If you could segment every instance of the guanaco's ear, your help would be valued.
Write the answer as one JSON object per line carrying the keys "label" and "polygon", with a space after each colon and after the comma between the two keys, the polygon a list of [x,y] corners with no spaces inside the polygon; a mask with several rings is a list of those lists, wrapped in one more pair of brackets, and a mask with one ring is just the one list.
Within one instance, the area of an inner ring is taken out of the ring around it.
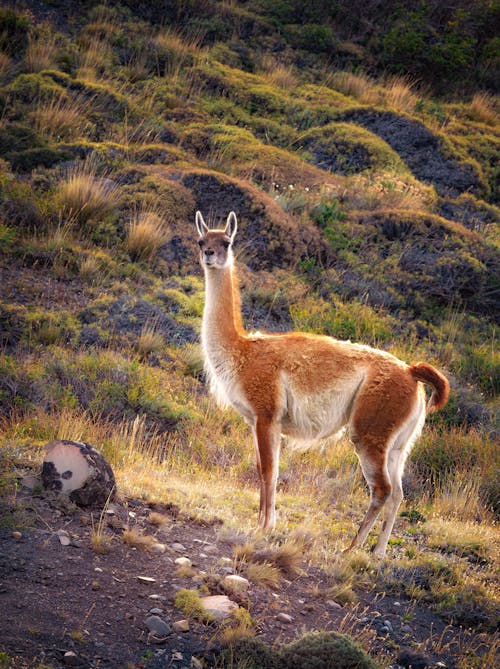
{"label": "guanaco's ear", "polygon": [[237,220],[236,215],[232,210],[228,216],[226,226],[224,231],[230,238],[233,243],[237,230]]}
{"label": "guanaco's ear", "polygon": [[200,211],[196,211],[195,220],[196,227],[199,235],[201,237],[209,230],[208,226],[206,224]]}

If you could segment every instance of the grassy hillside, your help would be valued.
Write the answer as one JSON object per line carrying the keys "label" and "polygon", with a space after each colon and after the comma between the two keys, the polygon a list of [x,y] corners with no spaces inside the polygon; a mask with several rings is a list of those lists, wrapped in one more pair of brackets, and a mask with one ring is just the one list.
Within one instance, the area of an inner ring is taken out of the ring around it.
{"label": "grassy hillside", "polygon": [[[8,500],[15,492],[14,465],[40,463],[42,445],[53,438],[84,439],[101,448],[114,466],[122,494],[173,500],[201,516],[220,516],[227,524],[250,530],[257,516],[256,478],[250,438],[242,421],[232,412],[221,413],[206,394],[198,341],[203,302],[203,279],[198,265],[194,215],[197,208],[215,225],[234,209],[241,225],[237,243],[245,322],[249,328],[320,332],[385,348],[407,361],[425,359],[446,372],[453,386],[449,405],[430,420],[408,466],[405,482],[407,502],[392,541],[390,564],[366,578],[366,568],[338,556],[366,506],[366,493],[349,444],[299,456],[283,452],[279,499],[279,542],[288,533],[304,526],[316,537],[309,558],[330,567],[337,597],[356,598],[356,588],[388,588],[427,604],[448,622],[473,628],[487,640],[457,649],[457,667],[480,667],[485,646],[491,648],[499,594],[493,578],[499,562],[493,527],[500,515],[500,492],[497,424],[500,356],[498,347],[499,279],[498,99],[494,94],[495,38],[488,32],[499,3],[457,4],[453,17],[432,14],[433,3],[422,3],[416,17],[401,17],[397,3],[387,3],[372,25],[353,19],[345,4],[320,3],[309,17],[297,3],[255,0],[243,3],[196,2],[158,3],[26,3],[26,9],[0,9],[0,397],[2,488]],[[422,53],[435,60],[429,86],[415,84],[428,67]],[[468,94],[433,98],[448,82]],[[441,43],[432,39],[440,21],[448,21]],[[12,508],[2,516],[3,527],[16,523]],[[411,48],[410,29],[422,38]]]}

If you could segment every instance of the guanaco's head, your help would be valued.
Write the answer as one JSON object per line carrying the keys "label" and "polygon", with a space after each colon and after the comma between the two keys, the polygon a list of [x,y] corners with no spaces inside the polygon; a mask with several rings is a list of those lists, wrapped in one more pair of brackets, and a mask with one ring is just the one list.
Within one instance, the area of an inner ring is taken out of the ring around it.
{"label": "guanaco's head", "polygon": [[197,211],[195,219],[196,226],[199,236],[198,244],[200,248],[200,262],[203,268],[221,269],[230,265],[233,259],[232,250],[232,245],[237,229],[237,219],[235,213],[231,212],[228,216],[225,229],[209,229],[202,216],[201,212]]}

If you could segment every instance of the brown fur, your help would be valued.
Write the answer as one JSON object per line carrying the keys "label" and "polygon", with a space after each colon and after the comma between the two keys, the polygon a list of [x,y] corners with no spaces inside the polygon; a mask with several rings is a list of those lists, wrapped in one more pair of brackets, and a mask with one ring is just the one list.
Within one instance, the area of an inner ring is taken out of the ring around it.
{"label": "brown fur", "polygon": [[231,249],[237,227],[235,214],[230,213],[225,230],[209,230],[198,211],[196,221],[199,236],[200,258],[206,277],[206,300],[203,320],[202,339],[207,371],[214,391],[223,404],[230,404],[243,415],[253,432],[256,451],[256,462],[261,484],[259,523],[263,529],[272,529],[275,521],[275,497],[281,434],[308,441],[325,437],[347,425],[371,493],[370,505],[351,547],[362,544],[382,507],[388,510],[375,551],[378,556],[383,556],[402,496],[401,479],[405,460],[412,445],[421,432],[425,414],[423,390],[420,381],[434,387],[426,412],[438,410],[446,403],[450,387],[444,376],[427,363],[415,363],[409,366],[384,351],[323,336],[304,333],[269,334],[247,333],[242,322],[239,291],[235,278]]}

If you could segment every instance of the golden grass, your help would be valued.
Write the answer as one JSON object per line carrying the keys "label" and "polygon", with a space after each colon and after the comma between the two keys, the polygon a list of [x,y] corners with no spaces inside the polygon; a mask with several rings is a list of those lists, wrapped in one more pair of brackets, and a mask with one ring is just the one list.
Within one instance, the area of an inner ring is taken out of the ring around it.
{"label": "golden grass", "polygon": [[136,527],[132,527],[123,531],[122,538],[123,542],[129,545],[129,546],[145,550],[150,550],[153,544],[157,543],[155,537],[145,534],[140,530]]}
{"label": "golden grass", "polygon": [[148,522],[154,526],[161,527],[165,525],[170,523],[170,518],[166,515],[162,514],[158,512],[151,512],[148,516]]}
{"label": "golden grass", "polygon": [[399,111],[409,112],[413,112],[419,100],[419,96],[414,92],[418,83],[406,75],[396,75],[386,78],[383,82],[383,96],[387,105]]}
{"label": "golden grass", "polygon": [[261,66],[262,68],[262,75],[268,84],[275,86],[287,91],[296,88],[298,84],[298,79],[292,67],[279,62],[270,54],[265,54],[262,60]]}
{"label": "golden grass", "polygon": [[163,335],[159,332],[157,330],[154,323],[146,323],[143,327],[135,345],[137,351],[142,358],[147,358],[147,356],[153,353],[160,353],[165,350],[165,341]]}
{"label": "golden grass", "polygon": [[79,137],[85,132],[88,124],[86,117],[86,110],[87,106],[85,102],[79,99],[69,99],[64,96],[60,96],[47,101],[39,101],[36,108],[31,114],[35,127],[40,134],[54,141],[69,140]]}
{"label": "golden grass", "polygon": [[56,193],[56,197],[67,220],[73,220],[81,224],[94,220],[102,220],[114,211],[119,199],[119,192],[118,185],[110,179],[97,176],[97,164],[91,157],[80,163],[76,163],[69,169],[67,177],[59,186]]}
{"label": "golden grass", "polygon": [[469,108],[473,119],[492,126],[496,126],[498,124],[499,116],[499,106],[498,99],[486,92],[479,92],[474,95],[470,103]]}
{"label": "golden grass", "polygon": [[28,71],[34,73],[51,68],[55,65],[58,48],[56,42],[55,37],[47,31],[36,37],[31,34],[28,38],[28,43],[25,58],[25,66]]}
{"label": "golden grass", "polygon": [[169,232],[166,221],[154,210],[144,210],[142,211],[136,211],[128,227],[125,243],[126,249],[133,260],[151,261],[161,248],[165,244],[169,237]]}
{"label": "golden grass", "polygon": [[375,104],[379,102],[381,97],[380,91],[377,87],[373,79],[366,75],[362,74],[355,74],[351,72],[341,71],[343,72],[336,72],[329,78],[328,85],[338,91],[347,96],[353,97],[363,104]]}

